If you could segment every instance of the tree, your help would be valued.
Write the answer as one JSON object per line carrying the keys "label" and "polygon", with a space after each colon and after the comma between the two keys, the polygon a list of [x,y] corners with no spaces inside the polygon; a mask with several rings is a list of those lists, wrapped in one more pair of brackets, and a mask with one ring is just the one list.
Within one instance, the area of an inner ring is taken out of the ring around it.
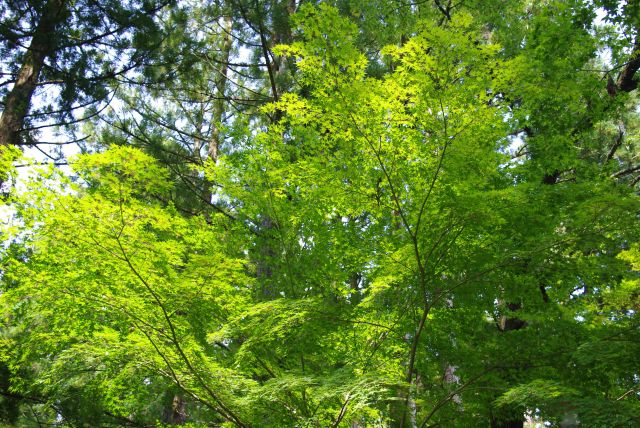
{"label": "tree", "polygon": [[[232,394],[229,382],[236,383],[231,372],[212,360],[213,356],[226,354],[225,344],[207,343],[207,336],[213,334],[224,320],[243,308],[242,289],[248,290],[250,280],[244,275],[241,260],[226,256],[219,237],[215,237],[202,218],[183,219],[171,206],[161,207],[152,197],[168,191],[167,171],[155,165],[149,157],[131,149],[119,148],[100,155],[80,158],[74,165],[81,179],[92,187],[89,192],[66,180],[43,189],[33,196],[52,207],[51,216],[40,210],[25,213],[24,221],[47,221],[42,230],[49,238],[28,240],[34,251],[26,265],[36,282],[45,285],[38,296],[27,297],[37,306],[26,310],[19,327],[11,334],[6,356],[17,355],[36,361],[48,354],[57,355],[32,373],[27,369],[22,375],[35,380],[27,389],[34,396],[54,395],[57,413],[65,418],[65,423],[80,423],[87,420],[131,419],[135,422],[147,423],[159,417],[142,408],[139,399],[150,399],[152,395],[139,396],[129,389],[162,391],[168,381],[203,406],[239,424],[241,420],[222,396]],[[21,292],[29,286],[5,290],[4,301],[10,305],[26,298]],[[52,263],[52,255],[62,250],[67,256]],[[60,185],[70,195],[60,197]],[[4,274],[5,281],[12,281],[13,275]],[[76,263],[81,259],[88,263],[82,267]],[[218,378],[219,387],[210,383]],[[43,315],[53,322],[43,322]],[[40,343],[34,348],[31,339]]]}
{"label": "tree", "polygon": [[[3,248],[1,312],[4,361],[10,375],[11,409],[35,408],[39,419],[74,425],[100,420],[103,425],[164,423],[224,426],[394,426],[523,426],[526,412],[554,423],[577,421],[583,426],[637,426],[637,228],[634,154],[638,120],[636,92],[624,82],[635,79],[634,32],[629,39],[614,27],[633,28],[632,6],[603,5],[609,24],[594,26],[596,6],[580,2],[512,3],[499,12],[486,12],[482,2],[437,2],[409,6],[392,2],[301,5],[278,2],[234,2],[176,12],[166,25],[186,28],[192,18],[211,31],[171,40],[162,55],[178,52],[203,74],[190,80],[178,67],[175,81],[166,88],[143,86],[125,99],[134,116],[97,126],[109,151],[76,159],[71,179],[53,171],[40,177],[15,205],[20,219]],[[248,37],[263,65],[248,89],[271,99],[269,104],[259,100],[232,119],[221,112],[233,105],[232,94],[250,92],[231,83],[235,44],[228,36]],[[605,68],[596,52],[611,45],[614,69]],[[184,194],[185,175],[193,184],[194,195]],[[167,96],[165,105],[149,101],[154,94]],[[207,43],[220,49],[207,57]],[[148,154],[126,146],[132,141]]]}
{"label": "tree", "polygon": [[[108,102],[114,89],[111,85],[131,71],[145,63],[149,54],[159,43],[160,37],[154,15],[169,2],[164,1],[134,2],[126,5],[112,1],[91,1],[71,2],[63,0],[29,1],[17,0],[4,3],[2,10],[0,49],[3,57],[2,74],[5,79],[0,85],[4,108],[0,119],[0,146],[38,144],[36,133],[41,129],[55,125],[70,125],[93,116]],[[43,98],[34,106],[33,97],[39,87]],[[53,96],[44,93],[48,90],[54,90]]]}

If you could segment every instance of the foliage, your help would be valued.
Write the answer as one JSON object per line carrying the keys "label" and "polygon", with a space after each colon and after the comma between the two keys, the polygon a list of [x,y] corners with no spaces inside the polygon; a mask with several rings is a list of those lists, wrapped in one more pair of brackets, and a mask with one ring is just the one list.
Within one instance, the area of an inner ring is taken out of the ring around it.
{"label": "foliage", "polygon": [[[578,1],[510,2],[499,12],[487,12],[481,2],[417,4],[407,8],[391,1],[302,3],[293,15],[288,2],[246,4],[241,1],[201,6],[182,4],[167,14],[165,24],[185,32],[168,36],[159,52],[176,80],[165,86],[152,66],[140,76],[149,86],[122,91],[122,111],[113,110],[103,122],[89,125],[101,150],[74,158],[69,175],[53,168],[41,172],[14,199],[15,218],[5,232],[0,282],[0,418],[29,427],[33,418],[62,426],[191,424],[195,426],[324,427],[522,426],[526,413],[556,424],[577,420],[581,426],[635,426],[638,422],[638,207],[636,187],[637,100],[626,82],[601,79],[599,49],[611,48],[617,64],[633,43],[616,33],[615,24],[633,29],[634,20],[612,2],[601,2],[607,17],[597,29],[595,5]],[[244,37],[261,64],[247,73],[232,71],[238,54],[231,36]],[[226,115],[237,96],[257,96],[251,106]],[[194,22],[208,30],[190,36],[186,31]],[[189,78],[186,63],[196,65],[200,75]],[[208,42],[217,42],[217,53],[207,57]],[[377,9],[396,13],[375,18]]]}

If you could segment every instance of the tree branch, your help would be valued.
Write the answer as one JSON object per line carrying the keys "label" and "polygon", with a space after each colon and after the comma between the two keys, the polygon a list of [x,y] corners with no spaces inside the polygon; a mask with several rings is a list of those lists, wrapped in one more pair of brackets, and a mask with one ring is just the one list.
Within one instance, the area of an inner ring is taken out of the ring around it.
{"label": "tree branch", "polygon": [[630,92],[634,90],[638,87],[638,81],[635,77],[636,72],[640,69],[640,28],[636,28],[636,36],[632,52],[629,61],[619,74],[615,85],[621,90],[626,92]]}

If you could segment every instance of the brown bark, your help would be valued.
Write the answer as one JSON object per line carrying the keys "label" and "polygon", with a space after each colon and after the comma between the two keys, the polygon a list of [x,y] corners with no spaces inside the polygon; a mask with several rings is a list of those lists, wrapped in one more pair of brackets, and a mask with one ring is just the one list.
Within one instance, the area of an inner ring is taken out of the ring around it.
{"label": "brown bark", "polygon": [[217,97],[214,102],[214,106],[211,129],[211,133],[208,151],[208,157],[215,163],[218,158],[219,148],[221,144],[221,125],[224,119],[225,105],[226,100],[225,95],[228,79],[228,67],[232,45],[232,26],[233,22],[231,16],[224,16],[224,22],[223,37],[220,60],[221,66],[218,79],[216,79],[216,85]]}
{"label": "brown bark", "polygon": [[[222,143],[222,134],[221,129],[224,119],[225,105],[228,101],[225,94],[229,79],[228,74],[228,70],[232,47],[233,37],[232,33],[233,21],[231,15],[223,16],[223,27],[220,35],[222,38],[220,57],[215,61],[221,65],[215,80],[216,92],[214,101],[210,127],[210,133],[207,151],[207,157],[216,165],[219,155],[219,150]],[[210,204],[213,198],[213,187],[214,183],[207,178],[204,183],[204,191],[203,198]],[[196,156],[200,156],[200,144],[196,144]]]}
{"label": "brown bark", "polygon": [[33,94],[37,85],[40,74],[46,58],[52,56],[55,51],[55,29],[65,18],[65,0],[49,0],[44,7],[43,11],[17,76],[16,81],[12,89],[7,95],[4,102],[4,110],[0,119],[0,145],[18,145],[20,141],[20,132],[23,127],[24,120],[29,110]]}
{"label": "brown bark", "polygon": [[179,395],[175,395],[170,406],[164,409],[163,422],[172,425],[183,425],[187,422],[186,403],[183,398]]}
{"label": "brown bark", "polygon": [[630,59],[620,73],[616,81],[617,86],[621,91],[630,92],[634,90],[638,87],[638,80],[635,75],[640,68],[640,28],[636,28],[637,32],[632,53],[631,52]]}

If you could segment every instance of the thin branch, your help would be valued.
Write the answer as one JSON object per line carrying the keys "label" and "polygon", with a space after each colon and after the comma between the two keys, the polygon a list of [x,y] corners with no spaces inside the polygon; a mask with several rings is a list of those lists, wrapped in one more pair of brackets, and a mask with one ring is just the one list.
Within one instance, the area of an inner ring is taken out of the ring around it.
{"label": "thin branch", "polygon": [[607,162],[611,160],[615,154],[618,148],[622,145],[623,141],[624,133],[624,128],[622,124],[618,125],[619,132],[617,137],[606,158]]}
{"label": "thin branch", "polygon": [[625,176],[640,170],[640,165],[635,165],[637,166],[630,167],[615,173],[611,175],[611,178],[617,178]]}
{"label": "thin branch", "polygon": [[441,155],[440,155],[437,166],[432,179],[430,185],[418,212],[418,216],[416,221],[415,234],[418,235],[423,214],[436,183],[439,176],[447,149],[454,137],[449,138],[448,131],[448,122],[441,97],[439,98],[440,108],[443,118],[443,130],[444,144]]}
{"label": "thin branch", "polygon": [[240,427],[248,427],[249,425],[244,424],[233,411],[226,406],[220,399],[217,394],[213,392],[192,364],[180,344],[175,327],[160,297],[134,266],[122,244],[121,239],[116,239],[124,260],[131,271],[144,286],[151,295],[160,309],[167,324],[170,330],[172,341],[179,355],[189,370],[217,404],[214,408],[226,419],[231,422]]}
{"label": "thin branch", "polygon": [[420,428],[425,428],[428,422],[438,410],[448,403],[457,395],[469,386],[484,376],[493,369],[488,369],[472,377],[458,388],[437,402],[420,426]]}
{"label": "thin branch", "polygon": [[[443,14],[446,19],[446,20],[450,21],[451,20],[450,9],[451,1],[449,0],[447,6],[443,7],[439,0],[434,0],[437,8]],[[442,25],[442,23],[439,24]]]}
{"label": "thin branch", "polygon": [[69,121],[43,125],[32,127],[26,128],[22,128],[19,132],[31,131],[59,126],[66,126],[82,122],[88,120],[101,114],[106,108],[110,106],[111,102],[115,96],[116,90],[114,90],[111,97],[107,101],[105,105],[100,109],[93,113],[88,115],[81,118],[75,119]]}
{"label": "thin branch", "polygon": [[619,401],[623,399],[629,395],[639,390],[639,388],[637,387],[629,390],[615,400],[618,401]]}
{"label": "thin branch", "polygon": [[350,403],[351,395],[348,393],[339,413],[335,421],[332,425],[332,428],[337,428],[344,417],[346,414],[349,401]]}
{"label": "thin branch", "polygon": [[76,144],[85,141],[94,135],[88,135],[83,137],[76,139],[68,141],[59,142],[49,141],[24,142],[15,145],[19,146],[24,146],[47,145],[58,145],[56,146],[63,145]]}

